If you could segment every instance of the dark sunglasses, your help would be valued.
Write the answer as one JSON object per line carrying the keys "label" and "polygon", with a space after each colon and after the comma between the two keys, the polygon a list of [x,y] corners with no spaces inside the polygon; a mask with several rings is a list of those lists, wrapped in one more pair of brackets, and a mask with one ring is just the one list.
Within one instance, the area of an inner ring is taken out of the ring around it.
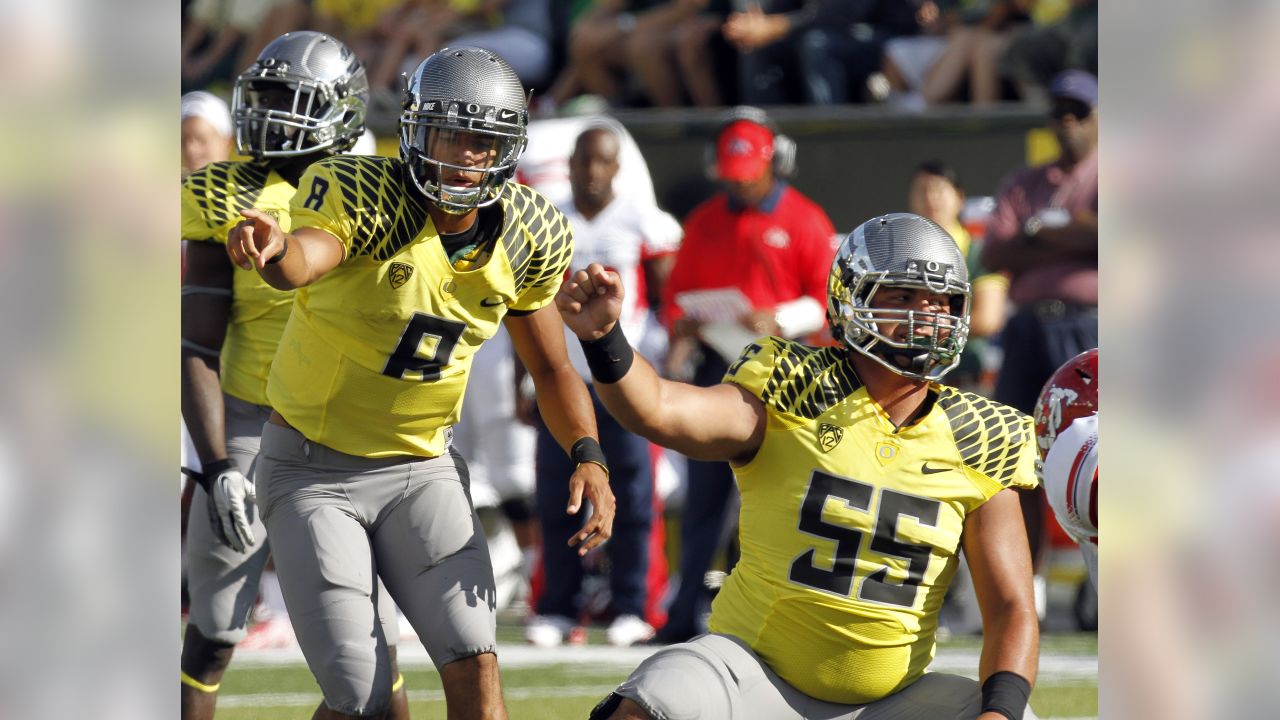
{"label": "dark sunglasses", "polygon": [[1050,113],[1050,117],[1054,120],[1061,120],[1069,115],[1079,121],[1086,119],[1092,114],[1093,110],[1090,106],[1083,102],[1070,99],[1056,99],[1053,104]]}

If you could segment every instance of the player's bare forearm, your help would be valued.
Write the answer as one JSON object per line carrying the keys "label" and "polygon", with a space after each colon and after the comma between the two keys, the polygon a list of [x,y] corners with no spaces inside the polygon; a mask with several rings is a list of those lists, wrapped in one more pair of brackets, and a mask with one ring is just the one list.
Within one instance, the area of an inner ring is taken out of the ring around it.
{"label": "player's bare forearm", "polygon": [[539,374],[532,374],[539,414],[559,445],[568,452],[579,438],[585,437],[598,438],[594,409],[589,392],[580,377],[570,364],[562,367],[547,370]]}
{"label": "player's bare forearm", "polygon": [[[564,343],[564,333],[555,307],[549,305],[529,315],[508,317],[504,323],[511,337],[514,349],[534,382],[541,417],[560,445],[578,463],[569,481],[569,502],[566,508],[568,514],[577,514],[586,500],[593,510],[580,529],[568,542],[583,555],[602,544],[611,536],[616,507],[603,457],[600,451],[593,403],[584,383],[568,359]],[[594,447],[595,457],[574,454],[575,445],[585,438],[591,438],[585,445]]]}
{"label": "player's bare forearm", "polygon": [[[599,442],[593,403],[583,381],[566,359],[566,363],[548,368],[529,369],[534,381],[539,411],[543,421],[564,450],[574,458],[573,447],[584,437]],[[581,557],[610,539],[616,510],[616,502],[611,489],[607,469],[594,461],[578,461],[575,456],[576,467],[569,479],[569,496],[566,513],[576,516],[584,506],[584,500],[590,504],[591,512],[584,518],[582,527],[569,539],[568,545],[576,548]]]}
{"label": "player's bare forearm", "polygon": [[184,348],[182,352],[181,392],[182,414],[199,458],[205,464],[226,458],[223,397],[221,392],[218,360]]}
{"label": "player's bare forearm", "polygon": [[291,233],[284,233],[274,217],[262,211],[251,208],[240,211],[246,219],[235,226],[228,235],[226,249],[230,261],[244,270],[256,270],[269,285],[281,290],[291,290],[308,285],[339,265],[345,258],[345,248],[340,240],[328,232],[314,228],[299,228]]}
{"label": "player's bare forearm", "polygon": [[663,432],[662,408],[660,404],[664,381],[652,366],[642,356],[636,355],[630,369],[622,379],[614,383],[595,383],[596,392],[611,415],[627,430],[659,444],[674,440]]}
{"label": "player's bare forearm", "polygon": [[304,286],[311,282],[311,274],[306,261],[305,254],[301,249],[301,245],[293,235],[285,234],[286,249],[284,254],[276,264],[265,264],[260,268],[256,268],[262,278],[271,286],[280,290],[293,290]]}
{"label": "player's bare forearm", "polygon": [[693,459],[745,461],[754,455],[763,439],[765,424],[764,410],[758,399],[740,387],[729,384],[701,387],[662,378],[644,358],[637,355],[630,370],[616,383],[596,383],[596,390],[609,412],[623,427],[658,444],[675,450]]}
{"label": "player's bare forearm", "polygon": [[564,334],[555,307],[549,305],[531,314],[523,316],[508,316],[504,323],[512,339],[514,349],[534,383],[539,413],[558,443],[568,452],[580,437],[598,438],[593,404],[586,386],[568,359],[564,343]]}
{"label": "player's bare forearm", "polygon": [[224,412],[220,381],[220,354],[231,310],[233,269],[221,247],[209,242],[190,242],[187,251],[187,268],[183,283],[181,314],[181,396],[183,417],[198,455],[204,464],[226,458],[224,427]]}
{"label": "player's bare forearm", "polygon": [[338,265],[344,259],[341,244],[331,235],[322,231],[306,228],[286,235],[286,249],[277,262],[263,265],[258,271],[267,283],[280,290],[292,290],[311,284]]}
{"label": "player's bare forearm", "polygon": [[980,660],[980,681],[999,671],[1013,671],[1034,685],[1038,663],[1039,627],[1031,581],[1032,571],[1031,558],[1017,491],[1007,489],[999,492],[966,518],[963,541],[983,621],[984,642]]}
{"label": "player's bare forearm", "polygon": [[981,682],[998,671],[1010,671],[1024,677],[1034,686],[1038,664],[1039,628],[1038,619],[1033,606],[1029,608],[1008,605],[997,610],[990,623],[985,619],[987,615],[984,610],[983,647],[980,659],[979,674]]}
{"label": "player's bare forearm", "polygon": [[[753,456],[763,439],[765,420],[763,404],[743,388],[726,384],[703,388],[662,379],[647,361],[628,346],[617,325],[625,290],[617,273],[595,263],[566,280],[555,300],[563,320],[582,342],[597,378],[596,389],[611,414],[628,430],[697,459],[743,460]],[[613,376],[602,378],[601,371]]]}

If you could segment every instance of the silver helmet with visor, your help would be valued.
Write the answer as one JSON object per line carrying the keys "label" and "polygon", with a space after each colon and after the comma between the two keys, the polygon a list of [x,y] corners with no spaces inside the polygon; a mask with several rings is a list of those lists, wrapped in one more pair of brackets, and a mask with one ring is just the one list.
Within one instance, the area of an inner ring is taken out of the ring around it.
{"label": "silver helmet with visor", "polygon": [[501,57],[489,51],[472,47],[444,48],[423,61],[408,80],[400,122],[400,155],[416,188],[446,212],[462,214],[497,201],[507,181],[514,175],[517,162],[526,147],[528,118],[526,94],[517,74]]}
{"label": "silver helmet with visor", "polygon": [[284,158],[302,156],[322,151],[339,152],[350,149],[364,132],[369,93],[369,86],[364,66],[346,45],[326,34],[312,31],[288,32],[268,44],[249,68],[237,77],[233,90],[232,111],[238,152],[256,158]]}
{"label": "silver helmet with visor", "polygon": [[[866,221],[841,241],[829,275],[827,314],[833,337],[846,347],[873,360],[896,373],[913,379],[935,381],[957,366],[968,337],[971,291],[966,264],[953,238],[932,220],[909,213],[892,213]],[[918,289],[945,296],[945,308],[937,312],[908,308],[882,307],[895,288]]]}

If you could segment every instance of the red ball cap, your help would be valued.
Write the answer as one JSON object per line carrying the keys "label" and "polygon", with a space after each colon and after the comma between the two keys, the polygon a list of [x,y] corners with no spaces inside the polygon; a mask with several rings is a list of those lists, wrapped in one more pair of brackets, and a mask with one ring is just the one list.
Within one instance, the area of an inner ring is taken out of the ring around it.
{"label": "red ball cap", "polygon": [[716,166],[718,177],[722,180],[732,182],[751,182],[759,179],[771,164],[774,156],[774,135],[767,127],[748,120],[739,120],[730,124],[721,132],[717,141]]}

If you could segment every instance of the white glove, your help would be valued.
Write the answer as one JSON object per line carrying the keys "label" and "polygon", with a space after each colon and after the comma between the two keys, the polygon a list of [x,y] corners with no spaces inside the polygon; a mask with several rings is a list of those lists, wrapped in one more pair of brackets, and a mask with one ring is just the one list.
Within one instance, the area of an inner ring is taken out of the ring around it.
{"label": "white glove", "polygon": [[243,552],[254,543],[251,517],[252,511],[247,502],[256,502],[256,488],[254,482],[247,478],[228,461],[211,463],[211,468],[216,474],[206,472],[207,507],[210,521],[216,536],[227,546],[238,552]]}

